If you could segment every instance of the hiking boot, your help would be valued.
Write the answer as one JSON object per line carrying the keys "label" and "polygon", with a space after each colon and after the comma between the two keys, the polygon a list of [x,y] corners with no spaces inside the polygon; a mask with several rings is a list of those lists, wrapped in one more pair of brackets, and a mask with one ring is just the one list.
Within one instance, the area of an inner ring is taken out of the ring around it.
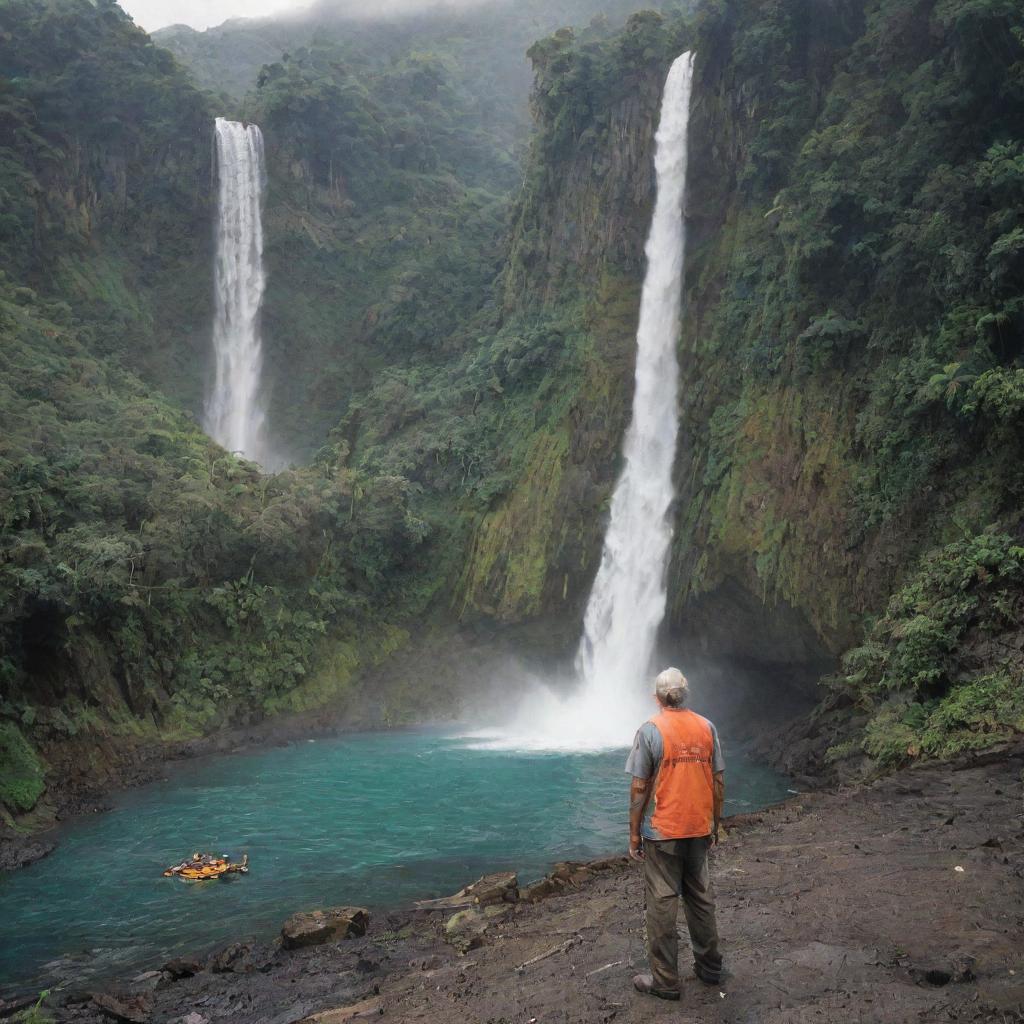
{"label": "hiking boot", "polygon": [[654,996],[662,999],[676,1001],[680,1000],[680,994],[679,990],[655,988],[652,974],[641,974],[634,977],[633,981],[634,987],[640,993]]}
{"label": "hiking boot", "polygon": [[721,973],[711,973],[696,963],[693,963],[693,971],[698,980],[708,985],[719,985],[721,981]]}

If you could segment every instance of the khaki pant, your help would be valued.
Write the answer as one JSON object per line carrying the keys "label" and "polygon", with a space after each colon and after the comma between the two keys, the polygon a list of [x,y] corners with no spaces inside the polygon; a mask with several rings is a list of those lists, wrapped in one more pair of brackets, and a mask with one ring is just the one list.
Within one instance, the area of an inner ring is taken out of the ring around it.
{"label": "khaki pant", "polygon": [[704,980],[717,981],[721,976],[722,960],[719,950],[713,891],[709,876],[707,856],[710,837],[644,842],[645,860],[646,921],[649,961],[655,987],[664,990],[679,990],[677,913],[679,898],[683,902],[695,964]]}

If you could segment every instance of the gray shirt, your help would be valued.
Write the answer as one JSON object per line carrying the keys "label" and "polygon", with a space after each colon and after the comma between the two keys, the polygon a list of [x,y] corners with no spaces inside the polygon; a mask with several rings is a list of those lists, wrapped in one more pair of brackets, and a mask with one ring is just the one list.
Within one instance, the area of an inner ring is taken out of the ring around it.
{"label": "gray shirt", "polygon": [[[664,753],[664,748],[661,733],[653,722],[649,721],[644,723],[636,733],[633,746],[625,766],[625,771],[637,779],[648,779],[656,774]],[[717,730],[713,723],[706,719],[702,719],[710,728],[713,741],[712,768],[713,773],[725,772],[725,763]],[[651,801],[641,829],[644,838],[657,841],[664,838],[653,827],[650,820],[653,811]]]}

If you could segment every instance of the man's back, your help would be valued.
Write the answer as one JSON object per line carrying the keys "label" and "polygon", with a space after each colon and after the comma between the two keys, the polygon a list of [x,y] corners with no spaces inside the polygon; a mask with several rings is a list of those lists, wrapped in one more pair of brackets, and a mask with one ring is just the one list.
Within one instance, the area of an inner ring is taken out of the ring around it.
{"label": "man's back", "polygon": [[714,774],[724,771],[724,761],[716,728],[709,720],[686,708],[662,708],[659,713],[640,727],[625,770],[635,777],[653,780],[653,813],[645,819],[642,832],[644,838],[653,841],[707,836],[712,832],[714,817]]}

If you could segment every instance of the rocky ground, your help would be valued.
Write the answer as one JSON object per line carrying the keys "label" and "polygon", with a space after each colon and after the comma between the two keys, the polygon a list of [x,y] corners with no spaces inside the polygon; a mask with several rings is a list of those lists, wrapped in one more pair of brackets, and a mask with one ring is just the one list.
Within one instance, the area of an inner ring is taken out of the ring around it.
{"label": "rocky ground", "polygon": [[463,915],[446,931],[452,910],[411,911],[373,919],[366,935],[295,949],[279,944],[239,944],[195,963],[179,961],[104,993],[61,993],[50,1000],[59,1021],[106,1022],[119,1019],[167,1024],[278,1024],[372,1020],[544,1024],[548,1022],[679,1021],[767,1024],[814,1021],[884,1024],[959,1021],[1024,1022],[1024,748],[1023,744],[958,765],[918,767],[868,787],[809,795],[762,814],[735,820],[712,859],[728,975],[720,986],[709,987],[687,977],[681,1003],[667,1003],[633,993],[630,977],[645,964],[641,881],[638,869],[617,857],[588,869],[563,867],[559,878],[522,891],[523,899]]}

